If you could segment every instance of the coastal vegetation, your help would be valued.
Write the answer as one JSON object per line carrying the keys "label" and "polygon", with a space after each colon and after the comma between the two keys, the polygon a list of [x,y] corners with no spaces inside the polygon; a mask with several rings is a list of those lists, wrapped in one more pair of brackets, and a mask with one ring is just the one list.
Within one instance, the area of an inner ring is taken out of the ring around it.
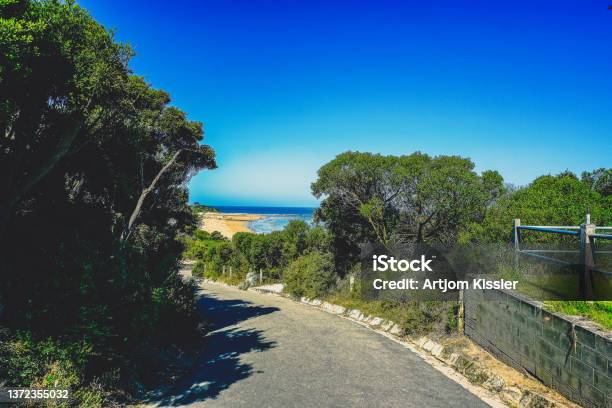
{"label": "coastal vegetation", "polygon": [[[184,281],[178,273],[181,257],[195,260],[194,275],[240,283],[260,273],[265,282],[283,281],[290,295],[323,298],[397,321],[410,334],[437,330],[452,332],[457,327],[457,303],[431,302],[367,301],[360,296],[358,275],[360,246],[367,241],[387,246],[399,243],[426,243],[437,244],[509,242],[514,217],[528,224],[581,224],[587,211],[597,225],[612,225],[612,169],[599,169],[577,176],[569,172],[540,177],[521,189],[505,185],[502,176],[495,170],[476,172],[472,160],[457,156],[430,156],[421,152],[398,156],[345,151],[320,168],[311,192],[322,201],[315,214],[316,226],[293,220],[284,230],[262,235],[238,231],[230,240],[219,233],[198,230],[198,214],[217,210],[201,204],[188,205],[187,181],[200,170],[216,168],[214,149],[203,143],[203,124],[189,120],[185,112],[171,105],[171,97],[132,72],[128,64],[134,52],[72,1],[0,0],[0,386],[70,388],[74,395],[67,405],[101,408],[126,403],[179,372],[201,338],[194,283]],[[586,315],[610,328],[610,302],[564,302],[549,304],[550,309]],[[525,242],[554,242],[557,237],[525,233]]]}
{"label": "coastal vegetation", "polygon": [[334,267],[331,254],[316,251],[300,256],[290,263],[284,274],[284,281],[286,285],[286,290],[297,297],[319,298],[327,295],[335,282]]}
{"label": "coastal vegetation", "polygon": [[[502,195],[487,211],[481,223],[471,223],[460,233],[460,240],[468,242],[510,242],[512,233],[512,220],[518,218],[525,225],[579,225],[585,222],[586,213],[590,213],[592,223],[601,226],[612,226],[612,188],[610,188],[612,169],[599,169],[592,172],[584,172],[581,178],[570,172],[563,172],[557,175],[546,175],[538,177],[528,185]],[[545,234],[523,230],[521,238],[524,243],[537,243],[568,242],[568,239],[554,234]]]}
{"label": "coastal vegetation", "polygon": [[[228,281],[228,275],[223,273],[223,265],[232,265],[234,283],[244,280],[248,271],[263,271],[267,280],[284,282],[288,292],[295,296],[323,297],[345,306],[372,312],[400,323],[406,332],[415,333],[434,330],[450,332],[456,329],[458,306],[452,302],[425,302],[369,301],[361,298],[358,278],[352,289],[349,284],[349,277],[359,278],[359,246],[366,241],[385,245],[404,243],[421,243],[450,245],[458,243],[506,244],[511,242],[512,220],[519,217],[525,224],[544,225],[578,225],[584,222],[585,213],[590,212],[592,222],[601,225],[612,225],[611,169],[601,169],[583,173],[580,178],[570,172],[538,177],[530,184],[521,188],[505,185],[500,174],[494,171],[475,172],[472,160],[455,156],[432,157],[419,152],[406,156],[385,156],[368,153],[345,152],[321,167],[312,186],[313,194],[323,200],[315,212],[316,228],[294,220],[285,230],[263,235],[240,233],[222,249],[218,246],[205,257],[197,257],[196,274]],[[608,328],[610,302],[548,302],[550,309],[588,316]],[[557,235],[525,232],[524,243],[548,243],[561,242]]]}
{"label": "coastal vegetation", "polygon": [[209,206],[204,205],[197,202],[191,204],[191,208],[197,213],[208,212],[219,212],[217,208]]}
{"label": "coastal vegetation", "polygon": [[187,204],[187,180],[199,170],[215,168],[214,150],[203,144],[202,124],[188,120],[185,113],[171,105],[168,93],[153,88],[127,66],[133,53],[129,46],[115,41],[112,35],[74,2],[53,1],[1,0],[0,5],[0,222],[0,382],[3,386],[71,388],[74,398],[65,404],[90,407],[107,406],[138,396],[180,368],[178,356],[186,356],[199,339],[194,285],[183,281],[177,273],[183,245],[178,236],[195,228],[197,220]]}
{"label": "coastal vegetation", "polygon": [[192,272],[197,276],[204,276],[215,279],[220,278],[227,280],[231,278],[235,282],[239,282],[245,279],[248,272],[254,272],[265,271],[264,278],[269,281],[282,279],[286,270],[302,256],[315,253],[330,259],[331,253],[329,233],[321,227],[310,227],[306,222],[298,220],[292,220],[283,231],[275,231],[269,234],[258,234],[243,232],[235,233],[231,241],[215,234],[204,233],[187,238],[185,255],[193,257],[197,262]]}
{"label": "coastal vegetation", "polygon": [[316,219],[325,225],[331,233],[337,269],[342,277],[350,267],[360,250],[359,245],[364,242],[375,242],[385,246],[405,242],[426,243],[437,242],[451,244],[457,241],[459,233],[470,224],[482,222],[489,207],[506,192],[501,175],[495,171],[485,171],[479,174],[474,171],[474,164],[470,159],[457,156],[441,156],[433,157],[419,152],[403,156],[385,156],[377,154],[354,152],[344,152],[318,170],[318,178],[312,185],[312,193],[323,201],[315,214]]}

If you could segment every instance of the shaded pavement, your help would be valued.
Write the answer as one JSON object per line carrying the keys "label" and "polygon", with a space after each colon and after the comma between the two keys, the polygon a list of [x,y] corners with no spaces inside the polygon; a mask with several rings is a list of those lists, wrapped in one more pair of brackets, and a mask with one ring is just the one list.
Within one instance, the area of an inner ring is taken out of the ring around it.
{"label": "shaded pavement", "polygon": [[205,350],[195,369],[154,406],[225,407],[456,407],[487,407],[485,403],[402,346],[368,329],[354,323],[278,296],[264,295],[213,284],[204,284],[200,305],[203,314],[212,325],[211,331],[206,337]]}

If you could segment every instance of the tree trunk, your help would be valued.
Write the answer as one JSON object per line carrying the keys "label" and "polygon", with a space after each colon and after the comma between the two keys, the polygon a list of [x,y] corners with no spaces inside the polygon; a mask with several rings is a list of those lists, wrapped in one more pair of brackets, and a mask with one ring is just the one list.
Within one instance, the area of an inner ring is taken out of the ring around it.
{"label": "tree trunk", "polygon": [[134,225],[137,219],[140,214],[145,200],[150,192],[154,190],[157,183],[162,176],[176,161],[178,157],[183,150],[183,148],[174,154],[170,160],[157,174],[153,180],[148,187],[143,190],[139,197],[134,209],[131,214],[127,225],[121,236],[120,241],[123,242],[127,241],[132,231]]}

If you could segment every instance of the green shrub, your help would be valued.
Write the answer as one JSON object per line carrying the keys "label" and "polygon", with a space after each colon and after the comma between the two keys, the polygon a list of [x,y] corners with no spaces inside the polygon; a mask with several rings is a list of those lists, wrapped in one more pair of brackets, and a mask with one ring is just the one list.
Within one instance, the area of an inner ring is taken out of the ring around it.
{"label": "green shrub", "polygon": [[[92,384],[92,385],[78,389],[72,394],[72,399],[78,402],[78,407],[97,408],[101,408],[106,406],[105,403],[108,403],[105,393],[101,386],[97,384]],[[53,404],[48,406],[54,406]]]}
{"label": "green shrub", "polygon": [[192,270],[192,274],[193,276],[202,278],[205,277],[205,269],[206,265],[205,262],[201,261],[197,261]]}
{"label": "green shrub", "polygon": [[320,297],[329,292],[335,281],[333,258],[329,253],[322,254],[318,252],[313,252],[306,255],[300,256],[289,265],[284,274],[284,279],[286,286],[286,290],[293,295],[299,297],[305,296],[311,298]]}
{"label": "green shrub", "polygon": [[403,318],[400,323],[407,334],[415,335],[431,333],[454,333],[457,329],[457,318],[458,306],[457,302],[443,301],[408,301],[401,304],[403,311]]}
{"label": "green shrub", "polygon": [[70,400],[59,404],[55,401],[48,401],[26,404],[22,406],[51,407],[100,407],[105,406],[107,393],[98,385],[85,383],[83,374],[86,358],[92,354],[91,345],[81,342],[62,343],[49,338],[42,340],[34,340],[29,332],[21,331],[13,333],[6,329],[0,329],[0,360],[2,364],[0,368],[0,379],[7,381],[9,386],[44,388],[70,388],[73,392]]}
{"label": "green shrub", "polygon": [[213,231],[210,235],[211,239],[214,240],[219,241],[223,241],[227,239],[221,234],[221,233],[217,231]]}
{"label": "green shrub", "polygon": [[199,229],[197,230],[195,230],[193,235],[196,240],[201,240],[199,241],[211,239],[210,238],[211,236],[211,234],[206,231]]}

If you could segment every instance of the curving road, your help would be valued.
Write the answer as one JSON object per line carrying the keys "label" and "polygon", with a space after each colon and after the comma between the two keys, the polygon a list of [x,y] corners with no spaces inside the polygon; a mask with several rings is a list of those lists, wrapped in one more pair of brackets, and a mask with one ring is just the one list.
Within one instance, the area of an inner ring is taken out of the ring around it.
{"label": "curving road", "polygon": [[156,405],[163,406],[223,407],[487,407],[484,402],[425,362],[418,356],[402,346],[358,324],[278,296],[264,295],[213,284],[204,284],[200,304],[206,319],[214,324],[207,338],[206,349],[196,369]]}

